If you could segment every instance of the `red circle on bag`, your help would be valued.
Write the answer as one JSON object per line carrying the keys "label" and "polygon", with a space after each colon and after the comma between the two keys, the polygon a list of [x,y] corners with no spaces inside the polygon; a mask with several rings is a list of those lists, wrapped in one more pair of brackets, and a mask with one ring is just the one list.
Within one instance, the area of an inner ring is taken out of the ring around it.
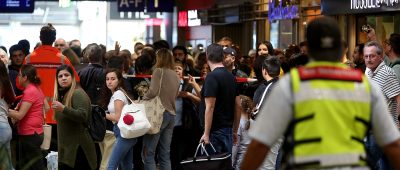
{"label": "red circle on bag", "polygon": [[134,117],[132,115],[126,114],[123,118],[124,123],[128,125],[131,125],[134,121]]}

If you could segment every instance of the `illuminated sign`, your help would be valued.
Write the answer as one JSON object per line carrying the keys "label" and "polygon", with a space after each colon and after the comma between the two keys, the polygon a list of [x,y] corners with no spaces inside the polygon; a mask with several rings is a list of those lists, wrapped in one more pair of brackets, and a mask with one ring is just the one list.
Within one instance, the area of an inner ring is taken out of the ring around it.
{"label": "illuminated sign", "polygon": [[380,8],[381,6],[385,6],[392,7],[399,3],[399,1],[397,0],[360,0],[362,1],[356,0],[351,0],[350,7],[350,9],[367,9]]}
{"label": "illuminated sign", "polygon": [[2,12],[9,13],[33,13],[34,9],[34,0],[0,0],[0,13],[4,13]]}
{"label": "illuminated sign", "polygon": [[188,26],[200,26],[201,24],[201,19],[198,18],[198,14],[197,10],[189,10],[188,13]]}
{"label": "illuminated sign", "polygon": [[187,27],[188,25],[188,12],[186,11],[180,11],[178,14],[178,27]]}
{"label": "illuminated sign", "polygon": [[299,18],[299,4],[297,3],[293,3],[293,1],[289,0],[269,0],[269,4],[268,15],[269,21],[286,19],[290,19]]}
{"label": "illuminated sign", "polygon": [[376,13],[381,12],[400,11],[400,5],[399,0],[350,0],[346,1],[330,0],[321,0],[321,4],[322,14],[327,15],[349,14],[364,13]]}
{"label": "illuminated sign", "polygon": [[134,12],[138,11],[153,12],[173,12],[174,0],[117,0],[118,7],[118,11],[123,12]]}

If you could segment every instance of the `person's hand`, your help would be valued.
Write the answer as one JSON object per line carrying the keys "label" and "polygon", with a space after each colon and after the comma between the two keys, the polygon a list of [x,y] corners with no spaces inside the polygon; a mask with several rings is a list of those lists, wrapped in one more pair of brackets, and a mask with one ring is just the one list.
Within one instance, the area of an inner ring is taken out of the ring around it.
{"label": "person's hand", "polygon": [[189,93],[185,91],[181,91],[178,93],[178,97],[180,97],[184,98],[188,97]]}
{"label": "person's hand", "polygon": [[117,55],[118,55],[121,47],[119,42],[117,40],[115,43],[115,48],[114,48],[116,56]]}
{"label": "person's hand", "polygon": [[374,28],[371,27],[369,30],[371,31],[368,33],[367,32],[367,37],[368,41],[377,41],[376,33]]}
{"label": "person's hand", "polygon": [[64,108],[65,107],[61,102],[57,101],[53,101],[52,106],[51,108],[57,111],[62,111]]}
{"label": "person's hand", "polygon": [[189,76],[188,82],[192,87],[196,84],[197,84],[194,78],[189,74],[188,76]]}
{"label": "person's hand", "polygon": [[236,145],[238,144],[238,135],[239,134],[235,133],[233,135],[233,144]]}
{"label": "person's hand", "polygon": [[209,135],[203,134],[203,135],[200,140],[200,143],[209,144],[210,143],[209,139]]}

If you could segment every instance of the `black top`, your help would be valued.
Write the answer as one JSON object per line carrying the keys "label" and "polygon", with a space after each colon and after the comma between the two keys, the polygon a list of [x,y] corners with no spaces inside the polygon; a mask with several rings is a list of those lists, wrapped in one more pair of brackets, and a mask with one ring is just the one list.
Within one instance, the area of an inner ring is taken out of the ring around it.
{"label": "black top", "polygon": [[[278,77],[277,77],[275,78],[274,78],[268,81],[265,81],[262,83],[260,85],[257,89],[254,94],[253,101],[253,103],[257,105],[259,103],[266,88],[270,83],[275,83],[271,85],[266,93],[266,97],[271,91],[271,90],[278,80]],[[265,102],[265,99],[264,100]]]}
{"label": "black top", "polygon": [[216,97],[214,112],[213,113],[213,118],[211,127],[211,131],[217,130],[221,128],[232,127],[234,118],[235,97],[238,95],[236,89],[235,77],[224,67],[216,68],[206,76],[201,93],[201,102],[199,108],[200,119],[202,127],[204,128],[205,118],[205,108],[206,110],[205,101],[205,97]]}
{"label": "black top", "polygon": [[89,65],[82,69],[78,71],[78,74],[80,78],[80,82],[81,86],[83,89],[88,95],[91,100],[91,103],[97,105],[99,101],[98,102],[100,94],[99,96],[101,90],[105,85],[105,70],[102,65],[98,64],[89,64]]}

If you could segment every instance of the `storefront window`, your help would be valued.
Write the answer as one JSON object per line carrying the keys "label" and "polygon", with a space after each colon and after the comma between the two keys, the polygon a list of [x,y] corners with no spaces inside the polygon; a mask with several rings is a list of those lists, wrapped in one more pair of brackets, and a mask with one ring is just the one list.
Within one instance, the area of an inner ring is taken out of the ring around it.
{"label": "storefront window", "polygon": [[279,20],[271,23],[270,34],[271,35],[270,40],[274,48],[286,49],[289,45],[296,43],[297,39],[297,20]]}
{"label": "storefront window", "polygon": [[386,39],[390,37],[390,34],[395,33],[399,33],[400,31],[400,14],[386,14],[388,15],[370,16],[363,16],[357,17],[357,43],[364,43],[368,41],[367,39],[367,35],[366,33],[362,31],[362,26],[369,25],[373,28],[375,29],[377,39],[379,42],[383,42]]}

